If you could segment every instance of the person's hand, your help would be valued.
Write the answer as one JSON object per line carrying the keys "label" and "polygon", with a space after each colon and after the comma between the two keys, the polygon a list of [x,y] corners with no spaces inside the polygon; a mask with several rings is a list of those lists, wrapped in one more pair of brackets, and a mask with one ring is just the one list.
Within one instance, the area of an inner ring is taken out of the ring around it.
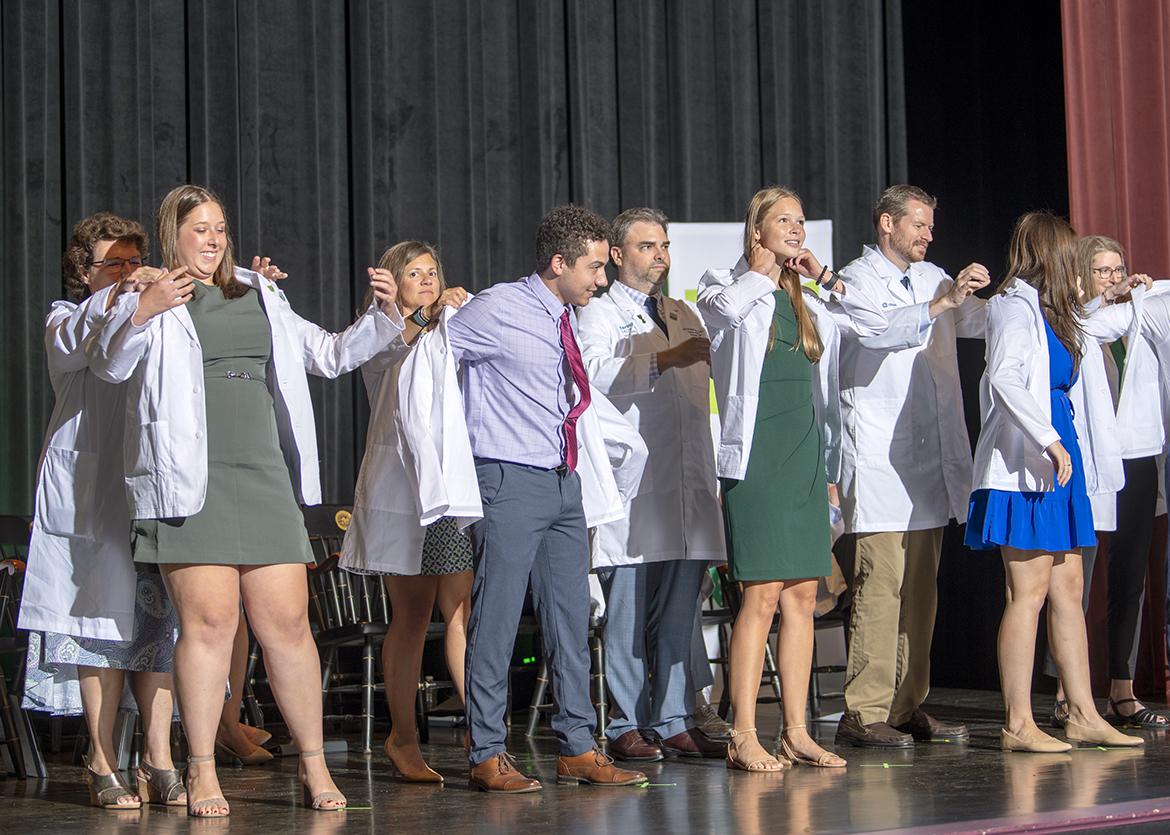
{"label": "person's hand", "polygon": [[947,294],[948,301],[954,308],[962,305],[970,295],[990,284],[990,274],[986,267],[978,263],[971,263],[960,271]]}
{"label": "person's hand", "polygon": [[1144,284],[1147,291],[1153,288],[1153,279],[1147,274],[1136,273],[1130,275],[1118,282],[1107,287],[1102,294],[1105,301],[1111,303],[1129,293],[1132,289],[1140,284]]}
{"label": "person's hand", "polygon": [[288,277],[288,274],[282,271],[275,265],[271,264],[271,259],[267,257],[254,256],[252,260],[252,270],[270,281],[278,281]]}
{"label": "person's hand", "polygon": [[143,289],[139,294],[137,310],[131,319],[135,326],[145,325],[154,316],[187,303],[193,295],[194,278],[187,274],[187,267],[183,266],[162,275]]}
{"label": "person's hand", "polygon": [[769,277],[775,281],[775,276],[777,264],[776,257],[774,253],[757,242],[751,248],[749,256],[749,268],[753,271]]}
{"label": "person's hand", "polygon": [[1057,441],[1047,447],[1045,451],[1053,464],[1057,483],[1062,487],[1067,485],[1072,475],[1072,464],[1071,457],[1061,442]]}
{"label": "person's hand", "polygon": [[381,268],[367,268],[371,286],[375,299],[384,313],[390,315],[394,310],[397,292],[397,283],[391,271]]}
{"label": "person's hand", "polygon": [[819,280],[824,270],[823,266],[809,248],[802,248],[797,256],[785,260],[784,266],[794,271],[802,277]]}
{"label": "person's hand", "polygon": [[451,307],[457,309],[468,299],[468,292],[463,287],[450,287],[443,291],[435,302],[428,307],[425,313],[425,318],[429,320],[433,320],[440,314],[443,307]]}
{"label": "person's hand", "polygon": [[692,337],[684,342],[657,354],[657,363],[659,372],[662,373],[672,368],[685,368],[699,362],[710,362],[710,340],[704,337]]}
{"label": "person's hand", "polygon": [[143,265],[121,281],[118,292],[140,292],[164,275],[164,271],[160,268]]}

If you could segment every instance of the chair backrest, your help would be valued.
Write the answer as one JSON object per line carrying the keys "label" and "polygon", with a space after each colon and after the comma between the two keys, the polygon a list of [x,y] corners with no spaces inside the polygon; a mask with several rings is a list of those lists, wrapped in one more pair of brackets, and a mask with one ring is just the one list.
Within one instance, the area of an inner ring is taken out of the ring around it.
{"label": "chair backrest", "polygon": [[351,516],[351,507],[343,505],[320,505],[302,508],[310,545],[315,561],[309,568],[310,616],[318,630],[330,630],[366,623],[390,623],[390,604],[384,585],[379,577],[356,575],[338,567],[343,538]]}
{"label": "chair backrest", "polygon": [[15,622],[23,580],[31,532],[29,520],[19,516],[0,515],[0,636],[11,636],[15,634]]}

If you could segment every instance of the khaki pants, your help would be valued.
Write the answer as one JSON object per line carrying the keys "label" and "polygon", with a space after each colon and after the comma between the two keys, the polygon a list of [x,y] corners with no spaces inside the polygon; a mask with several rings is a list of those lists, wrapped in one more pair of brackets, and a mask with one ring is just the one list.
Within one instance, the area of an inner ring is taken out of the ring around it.
{"label": "khaki pants", "polygon": [[863,724],[886,722],[895,726],[905,723],[929,693],[930,654],[937,602],[937,571],[944,529],[937,528],[908,532],[858,533],[856,539],[852,612],[845,686],[846,712]]}

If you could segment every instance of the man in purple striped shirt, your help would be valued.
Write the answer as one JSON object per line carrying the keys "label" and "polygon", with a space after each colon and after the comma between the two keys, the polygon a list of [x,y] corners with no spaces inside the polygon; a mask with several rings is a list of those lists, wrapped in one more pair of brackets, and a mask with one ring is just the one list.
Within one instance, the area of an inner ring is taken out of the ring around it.
{"label": "man in purple striped shirt", "polygon": [[643,773],[619,769],[596,747],[593,737],[594,713],[589,699],[588,592],[589,554],[580,480],[576,473],[576,419],[588,405],[588,384],[575,335],[574,305],[584,306],[606,282],[609,224],[597,214],[569,204],[554,209],[542,220],[536,236],[536,272],[523,279],[493,286],[468,301],[448,323],[455,360],[462,365],[464,405],[484,511],[483,519],[472,526],[475,568],[466,657],[466,702],[470,736],[471,785],[485,791],[515,793],[540,790],[541,783],[522,774],[506,751],[507,678],[516,632],[530,578],[545,653],[552,673],[557,712],[551,722],[562,748],[557,767],[558,782],[633,786],[645,782]]}

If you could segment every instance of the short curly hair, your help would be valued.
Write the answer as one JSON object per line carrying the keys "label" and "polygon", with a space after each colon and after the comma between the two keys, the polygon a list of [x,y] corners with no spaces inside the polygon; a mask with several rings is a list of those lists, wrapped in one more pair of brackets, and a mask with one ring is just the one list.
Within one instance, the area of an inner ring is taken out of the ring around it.
{"label": "short curly hair", "polygon": [[570,268],[586,252],[588,242],[610,241],[611,225],[600,215],[588,209],[571,204],[566,204],[553,208],[542,220],[536,233],[536,272],[545,270],[554,256],[560,254]]}
{"label": "short curly hair", "polygon": [[90,294],[89,286],[84,279],[92,263],[95,247],[101,241],[125,241],[136,244],[143,259],[148,255],[149,239],[143,226],[135,221],[107,212],[99,212],[83,219],[76,224],[62,259],[63,278],[67,298],[75,303],[84,299]]}

